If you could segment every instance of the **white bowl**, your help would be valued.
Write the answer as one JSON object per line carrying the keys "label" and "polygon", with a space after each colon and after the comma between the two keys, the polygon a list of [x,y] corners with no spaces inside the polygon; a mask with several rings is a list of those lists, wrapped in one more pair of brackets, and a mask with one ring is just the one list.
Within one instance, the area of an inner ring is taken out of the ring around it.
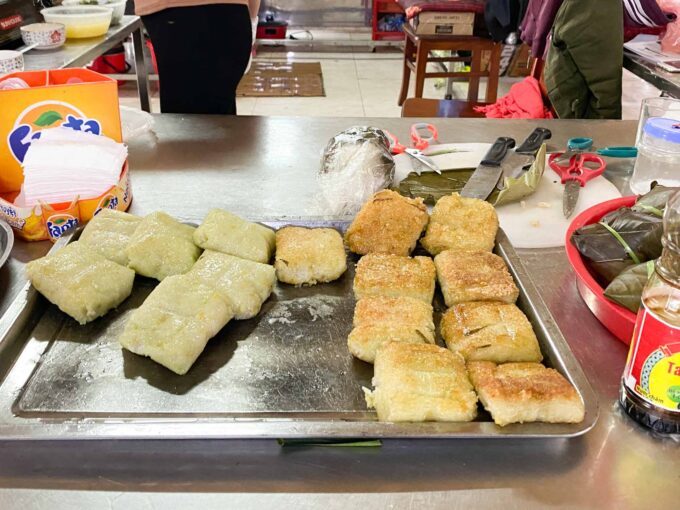
{"label": "white bowl", "polygon": [[23,54],[17,51],[9,50],[0,50],[0,76],[11,73],[23,71],[24,67],[24,63]]}
{"label": "white bowl", "polygon": [[66,39],[66,33],[65,26],[60,23],[35,23],[21,27],[21,33],[24,43],[28,46],[38,44],[35,48],[40,50],[57,48],[63,45]]}
{"label": "white bowl", "polygon": [[43,9],[41,12],[46,22],[64,24],[66,28],[66,35],[67,39],[85,38],[98,37],[103,35],[107,32],[111,22],[113,12],[111,8],[95,6],[60,6]]}
{"label": "white bowl", "polygon": [[97,6],[109,8],[113,11],[111,23],[112,26],[120,24],[124,15],[127,2],[127,0],[105,0],[101,1],[91,0],[64,0],[61,5],[68,6],[76,6],[80,5]]}

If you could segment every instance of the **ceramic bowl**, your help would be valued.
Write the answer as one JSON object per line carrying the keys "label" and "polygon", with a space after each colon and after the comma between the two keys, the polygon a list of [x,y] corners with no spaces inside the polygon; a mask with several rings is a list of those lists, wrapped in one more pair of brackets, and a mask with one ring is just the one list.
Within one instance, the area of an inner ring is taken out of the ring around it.
{"label": "ceramic bowl", "polygon": [[23,71],[24,67],[24,61],[23,56],[20,52],[11,50],[0,50],[0,76],[11,73]]}
{"label": "ceramic bowl", "polygon": [[50,49],[57,48],[63,45],[66,39],[66,34],[65,25],[58,23],[35,23],[21,27],[22,39],[27,46],[37,44],[36,49]]}

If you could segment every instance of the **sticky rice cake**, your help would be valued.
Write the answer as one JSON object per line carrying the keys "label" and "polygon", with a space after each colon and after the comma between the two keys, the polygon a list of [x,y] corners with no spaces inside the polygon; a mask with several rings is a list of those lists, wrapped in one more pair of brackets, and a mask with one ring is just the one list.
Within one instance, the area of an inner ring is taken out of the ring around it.
{"label": "sticky rice cake", "polygon": [[264,301],[270,296],[276,281],[275,271],[273,266],[252,261],[210,250],[205,250],[190,272],[204,283],[215,288],[226,301],[231,305],[236,319],[249,319],[258,314]]}
{"label": "sticky rice cake", "polygon": [[418,422],[427,421],[472,421],[477,415],[477,397],[468,378],[463,357],[444,348],[428,344],[406,344],[393,342],[384,345],[377,352],[374,368],[373,391],[364,389],[368,406],[376,409],[379,421],[399,422],[404,421]]}
{"label": "sticky rice cake", "polygon": [[422,245],[431,255],[436,255],[446,250],[469,251],[492,251],[499,225],[499,221],[495,208],[487,202],[479,199],[462,197],[457,193],[438,199],[432,212],[425,236],[421,240]]}
{"label": "sticky rice cake", "polygon": [[193,242],[202,248],[217,251],[242,258],[268,264],[275,249],[275,234],[273,230],[260,224],[247,221],[227,211],[219,209],[211,209],[203,222],[193,233]]}
{"label": "sticky rice cake", "polygon": [[87,323],[105,314],[125,300],[131,293],[135,274],[132,270],[108,260],[82,242],[72,242],[54,253],[28,263],[26,267],[26,273],[33,286],[50,301],[81,324]]}
{"label": "sticky rice cake", "polygon": [[573,386],[559,373],[538,363],[510,363],[499,365],[485,361],[468,362],[469,375],[483,405],[491,414],[496,424],[502,426],[512,423],[540,422],[559,423],[580,423],[584,418],[584,404]]}
{"label": "sticky rice cake", "polygon": [[458,252],[454,250],[447,250],[437,255],[434,260],[439,283],[447,306],[451,307],[459,303],[473,301],[497,301],[512,304],[517,300],[519,292],[503,260],[497,255],[485,251],[473,252]]}
{"label": "sticky rice cake", "polygon": [[185,273],[191,269],[201,252],[200,248],[193,243],[193,234],[195,227],[183,224],[163,212],[155,212],[144,217],[132,236],[126,250],[129,261],[128,266],[141,275],[157,279],[161,281],[168,276]]}
{"label": "sticky rice cake", "polygon": [[204,349],[208,341],[224,327],[233,316],[233,312],[229,304],[213,286],[204,283],[193,274],[169,276],[157,286],[138,309],[131,313],[119,342],[126,349],[134,353],[148,357],[179,375],[185,374],[190,368]]}
{"label": "sticky rice cake", "polygon": [[129,262],[126,250],[132,236],[143,218],[120,211],[109,209],[103,209],[88,222],[82,232],[79,241],[86,244],[106,258],[120,265],[127,266]]}
{"label": "sticky rice cake", "polygon": [[355,357],[370,363],[374,362],[377,349],[387,342],[418,343],[435,343],[435,333],[433,319],[433,309],[431,305],[414,298],[406,297],[369,296],[358,301],[354,312],[353,329],[348,338],[348,348]]}
{"label": "sticky rice cake", "polygon": [[377,193],[363,206],[346,232],[345,239],[351,251],[362,255],[370,253],[384,253],[405,256],[409,255],[414,249],[421,234],[428,222],[428,216],[427,209],[421,198],[412,199],[404,197],[392,190],[384,190]]}
{"label": "sticky rice cake", "polygon": [[443,315],[441,323],[441,333],[449,349],[460,354],[468,361],[492,361],[496,363],[517,362],[541,362],[542,356],[537,338],[529,321],[516,305],[493,302],[469,302],[453,306]]}
{"label": "sticky rice cake", "polygon": [[280,228],[276,233],[276,245],[277,249],[275,261],[276,274],[279,281],[295,285],[313,285],[317,283],[330,282],[339,278],[347,270],[346,255],[342,237],[339,232],[331,228],[311,228],[291,226]]}
{"label": "sticky rice cake", "polygon": [[371,253],[362,257],[357,264],[354,281],[354,293],[357,300],[365,297],[378,295],[395,297],[402,296],[415,298],[430,304],[433,298],[435,286],[435,267],[431,258],[421,256],[411,257],[386,254]]}

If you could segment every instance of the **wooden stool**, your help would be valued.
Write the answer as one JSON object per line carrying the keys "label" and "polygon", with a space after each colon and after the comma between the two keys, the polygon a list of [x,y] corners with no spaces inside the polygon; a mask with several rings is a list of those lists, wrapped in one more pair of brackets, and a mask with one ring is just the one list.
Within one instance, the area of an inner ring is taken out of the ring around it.
{"label": "wooden stool", "polygon": [[[402,106],[408,94],[411,71],[415,73],[416,86],[415,91],[415,98],[422,98],[425,78],[461,78],[469,82],[467,101],[471,103],[478,103],[480,79],[486,76],[487,82],[485,97],[485,104],[496,102],[499,76],[501,44],[488,39],[472,36],[416,35],[409,24],[405,24],[403,28],[405,35],[404,63],[402,85],[398,104]],[[471,61],[471,72],[426,72],[427,62],[462,62]],[[434,50],[456,51],[466,51],[471,52],[471,56],[430,57],[429,53]],[[482,70],[482,53],[486,51],[490,52],[490,60],[486,71]]]}

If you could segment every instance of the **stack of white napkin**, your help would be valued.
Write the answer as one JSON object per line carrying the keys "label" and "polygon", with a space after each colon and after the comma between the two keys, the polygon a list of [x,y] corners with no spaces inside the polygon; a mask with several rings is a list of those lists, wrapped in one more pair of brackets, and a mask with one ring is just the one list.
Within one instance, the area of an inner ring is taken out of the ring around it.
{"label": "stack of white napkin", "polygon": [[69,202],[76,198],[83,199],[96,198],[105,192],[118,182],[123,165],[127,157],[127,147],[107,137],[60,127],[42,131],[39,139],[32,142],[25,156],[23,163],[24,181],[21,194],[16,200],[17,205],[32,206],[40,202],[49,203]]}

